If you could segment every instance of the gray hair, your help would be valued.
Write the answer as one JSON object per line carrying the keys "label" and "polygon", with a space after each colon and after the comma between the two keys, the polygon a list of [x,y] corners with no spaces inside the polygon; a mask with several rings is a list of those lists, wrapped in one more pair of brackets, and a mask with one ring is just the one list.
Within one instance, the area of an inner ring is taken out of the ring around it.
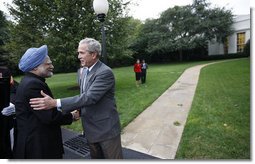
{"label": "gray hair", "polygon": [[79,43],[79,45],[84,44],[86,44],[89,52],[96,52],[98,56],[101,56],[101,44],[96,40],[92,38],[84,38],[86,39],[82,39]]}

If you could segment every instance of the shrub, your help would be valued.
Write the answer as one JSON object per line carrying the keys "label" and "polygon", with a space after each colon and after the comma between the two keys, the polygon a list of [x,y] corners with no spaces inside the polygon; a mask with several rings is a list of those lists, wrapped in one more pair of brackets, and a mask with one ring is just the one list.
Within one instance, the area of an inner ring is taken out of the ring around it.
{"label": "shrub", "polygon": [[245,47],[244,48],[243,55],[246,56],[250,56],[250,38],[246,43]]}

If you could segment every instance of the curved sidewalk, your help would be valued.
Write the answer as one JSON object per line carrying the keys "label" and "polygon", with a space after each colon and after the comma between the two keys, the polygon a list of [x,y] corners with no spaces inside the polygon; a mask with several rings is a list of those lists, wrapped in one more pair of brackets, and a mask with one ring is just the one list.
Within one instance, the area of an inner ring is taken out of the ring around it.
{"label": "curved sidewalk", "polygon": [[168,89],[156,100],[133,121],[126,127],[124,129],[121,136],[122,144],[123,147],[147,154],[156,157],[163,159],[174,159],[182,134],[186,121],[189,111],[191,107],[196,88],[200,73],[200,69],[205,66],[214,63],[207,63],[209,64],[198,65],[187,69],[172,86]]}

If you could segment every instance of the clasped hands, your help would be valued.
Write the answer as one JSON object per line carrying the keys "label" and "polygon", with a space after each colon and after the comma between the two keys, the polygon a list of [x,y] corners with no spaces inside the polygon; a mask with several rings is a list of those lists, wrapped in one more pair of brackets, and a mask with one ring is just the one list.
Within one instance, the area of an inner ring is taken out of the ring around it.
{"label": "clasped hands", "polygon": [[71,112],[71,113],[73,117],[73,121],[76,121],[80,119],[80,111],[79,110],[75,110]]}

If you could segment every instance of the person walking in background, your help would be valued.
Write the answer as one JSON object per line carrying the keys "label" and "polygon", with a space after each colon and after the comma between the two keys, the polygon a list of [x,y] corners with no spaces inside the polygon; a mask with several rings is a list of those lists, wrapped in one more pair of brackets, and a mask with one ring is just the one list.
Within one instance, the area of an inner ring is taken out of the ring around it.
{"label": "person walking in background", "polygon": [[62,141],[61,125],[71,124],[74,119],[75,121],[78,117],[75,112],[71,113],[64,114],[60,112],[55,108],[51,110],[45,111],[36,111],[31,108],[29,102],[30,99],[36,97],[41,97],[40,92],[42,90],[51,96],[53,96],[49,87],[45,82],[45,78],[48,78],[52,76],[54,67],[48,55],[48,50],[46,44],[38,48],[29,48],[25,53],[20,60],[19,65],[19,69],[25,73],[25,75],[22,79],[19,85],[16,95],[16,103],[15,105],[16,109],[17,131],[17,139],[16,148],[13,156],[17,159],[61,159],[64,152]]}
{"label": "person walking in background", "polygon": [[141,83],[141,71],[142,73],[140,61],[138,58],[136,62],[134,65],[134,69],[136,82],[136,85],[138,88]]}
{"label": "person walking in background", "polygon": [[146,60],[142,60],[141,67],[142,72],[141,73],[141,82],[143,85],[146,81],[146,77],[148,66],[148,64],[144,61]]}
{"label": "person walking in background", "polygon": [[42,92],[41,93],[45,98],[35,98],[30,100],[31,107],[35,110],[47,110],[56,107],[63,112],[71,111],[77,109],[81,109],[81,116],[85,126],[86,136],[90,150],[90,155],[92,159],[123,159],[120,132],[121,132],[119,116],[116,105],[115,98],[115,78],[111,68],[107,66],[99,60],[101,53],[101,44],[97,40],[90,38],[85,38],[79,42],[78,49],[78,57],[81,63],[81,66],[89,68],[84,73],[81,84],[82,94],[77,96],[59,99],[54,99]]}

